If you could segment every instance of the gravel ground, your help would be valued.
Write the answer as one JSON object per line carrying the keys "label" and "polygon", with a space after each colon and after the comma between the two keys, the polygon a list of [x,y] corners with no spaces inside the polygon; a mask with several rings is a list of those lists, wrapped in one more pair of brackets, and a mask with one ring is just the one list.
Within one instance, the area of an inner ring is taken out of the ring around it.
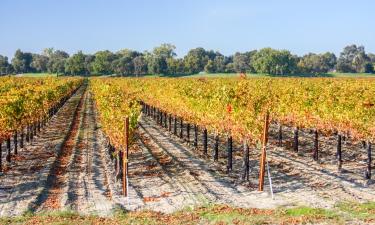
{"label": "gravel ground", "polygon": [[[365,168],[364,157],[364,152],[359,143],[351,143],[349,139],[343,143],[343,169],[338,171],[334,155],[335,149],[335,137],[320,137],[320,158],[318,162],[313,161],[311,151],[313,144],[310,133],[302,130],[300,134],[300,151],[297,153],[291,150],[289,141],[292,132],[291,128],[284,128],[284,147],[277,147],[274,132],[277,128],[271,126],[271,134],[267,152],[274,195],[272,200],[268,176],[265,182],[265,192],[257,192],[260,151],[255,148],[250,149],[250,161],[251,169],[249,182],[241,180],[242,162],[241,144],[234,142],[233,171],[226,174],[226,163],[225,138],[221,137],[219,154],[220,158],[218,163],[212,160],[213,135],[209,136],[209,150],[207,155],[203,154],[201,141],[196,149],[191,146],[193,132],[191,131],[190,142],[182,141],[164,128],[155,123],[151,118],[143,115],[141,119],[138,133],[139,139],[137,144],[133,147],[130,157],[129,177],[132,188],[137,195],[132,197],[133,209],[147,209],[164,212],[172,212],[179,209],[205,204],[216,203],[228,204],[232,206],[250,208],[273,208],[284,206],[308,205],[314,207],[331,208],[339,202],[348,201],[367,202],[375,199],[375,184],[363,178],[363,172]],[[202,140],[201,133],[198,139]],[[133,203],[137,200],[138,204]]]}

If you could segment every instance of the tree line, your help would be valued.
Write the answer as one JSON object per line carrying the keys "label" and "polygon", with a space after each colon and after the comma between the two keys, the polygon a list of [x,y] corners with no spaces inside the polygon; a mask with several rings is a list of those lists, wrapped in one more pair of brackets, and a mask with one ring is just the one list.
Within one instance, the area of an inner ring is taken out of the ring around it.
{"label": "tree line", "polygon": [[64,51],[51,48],[47,48],[40,54],[19,51],[18,49],[10,63],[7,57],[0,55],[0,75],[9,74],[32,73],[55,73],[59,75],[84,75],[88,76],[93,74],[102,75],[114,74],[122,76],[140,76],[149,74],[172,75],[183,75],[194,74],[202,72],[211,73],[257,73],[275,75],[310,74],[323,74],[332,71],[348,73],[374,73],[375,59],[375,55],[371,53],[367,54],[363,46],[352,45],[346,46],[337,58],[334,53],[329,52],[321,54],[309,53],[303,56],[298,56],[293,54],[287,50],[279,50],[268,48],[246,52],[238,52],[233,55],[225,56],[219,52],[202,48],[191,49],[183,58],[177,58],[175,51],[176,47],[171,44],[163,44],[150,51],[140,52],[127,49],[121,50],[115,53],[107,50],[103,51],[99,51],[94,54],[85,54],[81,51],[71,55]]}

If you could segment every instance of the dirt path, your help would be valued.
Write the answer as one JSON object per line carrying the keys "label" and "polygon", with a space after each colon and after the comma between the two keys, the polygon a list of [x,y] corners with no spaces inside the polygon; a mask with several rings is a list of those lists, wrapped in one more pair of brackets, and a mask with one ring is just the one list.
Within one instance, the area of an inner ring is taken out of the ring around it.
{"label": "dirt path", "polygon": [[106,147],[104,137],[97,122],[97,113],[94,106],[92,96],[85,88],[81,88],[64,106],[50,122],[46,129],[37,137],[31,145],[20,151],[19,156],[7,172],[0,177],[0,216],[6,216],[19,215],[26,211],[44,211],[70,209],[77,211],[82,214],[95,214],[104,216],[109,215],[118,207],[122,207],[125,201],[117,192],[118,186],[113,175],[113,169]]}
{"label": "dirt path", "polygon": [[121,206],[113,200],[113,192],[110,187],[109,183],[110,169],[108,169],[108,163],[105,154],[107,154],[103,142],[103,138],[99,133],[98,125],[96,122],[96,114],[91,94],[86,91],[82,96],[80,104],[76,113],[72,128],[63,147],[62,153],[58,158],[50,176],[50,183],[46,188],[45,193],[40,194],[40,199],[37,203],[37,211],[44,210],[65,209],[69,209],[77,211],[82,214],[96,214],[105,216],[111,214],[116,207]]}
{"label": "dirt path", "polygon": [[189,148],[168,134],[165,129],[158,126],[150,118],[142,117],[139,130],[139,141],[138,145],[132,152],[130,159],[129,173],[131,186],[143,201],[139,208],[149,209],[157,211],[170,212],[187,207],[215,203],[227,204],[240,207],[272,208],[290,204],[290,202],[281,198],[270,201],[269,193],[262,193],[250,190],[244,186],[236,185],[230,177],[219,172],[220,170],[217,165],[199,157]]}

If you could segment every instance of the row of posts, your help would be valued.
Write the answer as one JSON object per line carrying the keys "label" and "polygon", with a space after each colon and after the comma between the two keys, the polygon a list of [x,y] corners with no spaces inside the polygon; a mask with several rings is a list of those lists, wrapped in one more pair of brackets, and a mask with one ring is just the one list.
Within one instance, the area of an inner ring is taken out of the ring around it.
{"label": "row of posts", "polygon": [[[190,133],[192,127],[193,129],[193,140],[192,145],[196,148],[198,148],[198,139],[200,127],[196,124],[184,123],[183,119],[176,116],[163,111],[155,107],[149,105],[142,102],[143,109],[143,113],[148,116],[152,117],[159,125],[167,129],[176,136],[190,144],[191,142],[190,137]],[[233,170],[233,143],[232,136],[228,135],[226,140],[227,146],[227,169],[226,167],[228,173]],[[203,154],[208,156],[208,132],[206,128],[201,128],[202,132],[202,140]],[[214,138],[213,151],[213,157],[214,161],[219,161],[219,147],[220,139],[218,134],[215,134]],[[249,164],[248,161],[248,157],[245,161]],[[179,128],[177,127],[179,122]]]}
{"label": "row of posts", "polygon": [[[372,143],[369,141],[362,141],[362,145],[365,150],[366,150],[367,154],[367,164],[365,174],[365,178],[367,179],[371,179],[372,161]],[[344,134],[338,133],[337,136],[336,156],[337,162],[338,170],[341,170],[343,161],[342,158],[342,142],[345,138]],[[318,161],[319,157],[319,133],[318,129],[314,129],[313,133],[314,145],[313,152],[312,156],[315,161]],[[300,128],[296,127],[293,130],[293,150],[296,152],[300,151],[299,150],[299,129]],[[282,131],[282,127],[283,126],[279,125],[278,134],[278,146],[281,147],[282,145],[282,137],[283,139]]]}
{"label": "row of posts", "polygon": [[[180,125],[180,129],[179,138],[183,139],[189,143],[190,141],[190,128],[192,125],[188,123],[186,125],[186,140],[183,136],[183,120],[174,115],[170,114],[159,109],[157,107],[151,106],[142,102],[143,108],[143,112],[147,115],[152,117],[158,124],[163,126],[172,132],[172,124],[173,126],[173,134],[177,136],[177,122],[179,119]],[[363,146],[366,150],[367,154],[367,163],[365,175],[365,179],[371,179],[372,161],[371,150],[372,152],[372,144],[369,142],[363,142]],[[249,180],[249,147],[244,140],[243,151],[244,149],[243,164],[243,172],[242,178]],[[337,143],[336,154],[338,169],[341,170],[343,161],[342,158],[342,141],[346,137],[339,133],[337,136]],[[232,137],[229,135],[227,138],[227,172],[232,171],[233,159]],[[319,132],[317,128],[313,132],[314,146],[312,154],[313,160],[318,161],[319,159]],[[299,150],[299,128],[295,127],[293,130],[293,150],[298,153]],[[215,134],[214,138],[213,153],[213,157],[215,161],[218,161],[219,156],[218,152],[219,140],[219,135]],[[207,129],[203,128],[203,136],[202,141],[203,149],[203,153],[207,155]],[[193,146],[198,148],[198,126],[193,124],[194,130],[194,135]],[[282,125],[279,125],[278,134],[278,144],[281,148],[283,137]],[[262,141],[269,138],[265,136]],[[265,121],[269,121],[268,117]]]}

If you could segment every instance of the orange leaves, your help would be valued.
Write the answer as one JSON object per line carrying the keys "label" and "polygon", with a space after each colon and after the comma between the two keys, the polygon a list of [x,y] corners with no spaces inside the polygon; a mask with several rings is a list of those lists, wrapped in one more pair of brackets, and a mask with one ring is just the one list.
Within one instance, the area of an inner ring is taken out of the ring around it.
{"label": "orange leaves", "polygon": [[152,79],[100,79],[101,83],[112,83],[121,87],[126,96],[131,99],[141,100],[148,104],[159,108],[167,113],[182,117],[184,121],[207,128],[210,132],[229,133],[236,139],[248,138],[252,142],[257,141],[261,133],[264,114],[268,111],[274,120],[286,125],[302,127],[318,128],[320,132],[329,134],[337,130],[348,133],[354,138],[358,139],[362,138],[375,140],[375,80],[371,79],[301,78],[251,78],[245,79],[217,78],[213,79],[205,78],[154,78]]}
{"label": "orange leaves", "polygon": [[124,123],[124,118],[129,115],[130,123],[130,141],[132,138],[134,129],[137,125],[138,118],[140,114],[140,105],[131,89],[128,89],[127,85],[121,85],[120,79],[116,79],[92,79],[90,82],[90,88],[95,100],[95,104],[98,109],[100,121],[101,119],[102,128],[110,140],[112,145],[114,145],[116,149],[121,149],[124,143],[124,134],[125,130]]}
{"label": "orange leaves", "polygon": [[161,198],[166,198],[170,196],[171,192],[162,192],[160,196],[148,197],[144,197],[143,200],[145,203],[150,202],[156,202],[161,200]]}
{"label": "orange leaves", "polygon": [[227,106],[227,111],[229,114],[232,113],[232,106],[233,105],[229,104]]}
{"label": "orange leaves", "polygon": [[24,127],[28,124],[35,122],[47,113],[48,109],[60,101],[63,97],[67,96],[82,82],[82,78],[65,78],[61,79],[55,78],[26,78],[4,77],[0,79],[0,139],[8,137],[11,133]]}

